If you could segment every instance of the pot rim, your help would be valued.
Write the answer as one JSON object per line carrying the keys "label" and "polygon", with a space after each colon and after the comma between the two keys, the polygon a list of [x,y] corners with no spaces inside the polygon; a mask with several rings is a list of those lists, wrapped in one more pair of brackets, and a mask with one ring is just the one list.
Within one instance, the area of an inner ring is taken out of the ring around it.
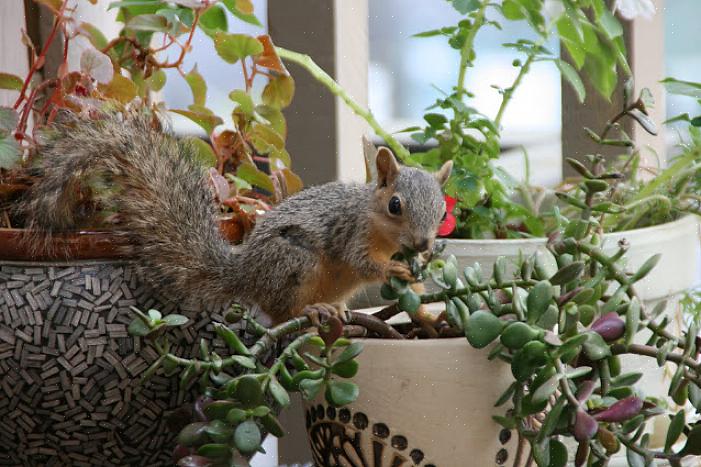
{"label": "pot rim", "polygon": [[127,258],[124,252],[124,248],[130,245],[128,237],[115,231],[103,230],[89,230],[53,234],[49,237],[48,244],[30,252],[25,243],[25,237],[28,231],[27,229],[8,228],[0,228],[0,261],[51,262],[62,262],[78,260],[109,259],[123,259]]}
{"label": "pot rim", "polygon": [[[651,235],[663,231],[672,230],[676,231],[682,228],[690,228],[693,226],[698,226],[698,219],[696,215],[692,214],[688,214],[676,220],[651,226],[616,232],[612,232],[604,234],[604,239],[609,238],[629,238],[633,236],[644,235]],[[496,245],[508,243],[513,244],[542,245],[547,239],[547,237],[528,238],[516,239],[464,239],[445,237],[441,237],[436,240],[445,241],[459,245]]]}

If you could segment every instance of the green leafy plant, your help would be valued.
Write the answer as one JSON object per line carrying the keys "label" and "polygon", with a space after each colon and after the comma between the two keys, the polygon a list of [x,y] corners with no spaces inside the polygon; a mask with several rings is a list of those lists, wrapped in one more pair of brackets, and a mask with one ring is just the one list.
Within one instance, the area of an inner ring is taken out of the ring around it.
{"label": "green leafy plant", "polygon": [[[701,133],[697,125],[701,124],[686,114],[670,119],[668,123],[683,122],[689,134],[681,136],[680,153],[669,161],[665,169],[653,166],[643,160],[640,149],[626,132],[620,122],[625,119],[631,119],[649,133],[656,134],[656,126],[648,116],[648,109],[653,103],[649,91],[644,88],[636,99],[632,94],[633,83],[630,79],[623,89],[623,107],[598,133],[590,129],[584,129],[592,140],[603,146],[620,147],[623,154],[609,161],[600,154],[587,155],[588,165],[568,158],[567,163],[578,173],[578,177],[567,179],[556,194],[561,201],[561,212],[557,212],[551,219],[550,225],[557,224],[557,216],[576,217],[581,209],[588,210],[598,215],[603,232],[621,231],[656,225],[675,220],[687,214],[701,214],[699,177]],[[663,81],[670,92],[688,95],[698,85],[669,78]]]}
{"label": "green leafy plant", "polygon": [[[369,124],[405,164],[434,169],[450,158],[456,163],[447,187],[450,222],[439,231],[440,235],[471,238],[545,236],[557,229],[563,216],[576,216],[576,210],[596,205],[597,210],[606,214],[600,221],[604,232],[619,231],[668,222],[686,214],[699,212],[697,172],[698,160],[698,128],[701,124],[701,116],[679,115],[666,123],[685,122],[690,126],[689,136],[680,145],[683,153],[664,168],[642,163],[641,152],[621,123],[629,119],[649,133],[655,134],[658,129],[647,113],[654,103],[647,88],[634,97],[630,69],[626,62],[621,25],[602,0],[561,1],[562,11],[548,19],[544,2],[513,0],[499,4],[476,0],[451,3],[465,18],[456,25],[419,33],[418,37],[442,36],[461,54],[457,86],[443,94],[424,116],[425,126],[406,129],[417,142],[433,147],[425,152],[412,154],[377,122],[370,110],[362,107],[307,56],[278,48],[279,55],[302,66]],[[553,191],[518,182],[492,164],[500,152],[500,125],[508,105],[535,62],[552,62],[583,102],[586,93],[580,73],[605,98],[609,99],[622,73],[625,78],[622,109],[598,130],[583,129],[598,145],[621,148],[621,156],[610,160],[597,153],[588,156],[588,167],[569,159],[582,178],[570,178],[557,188],[559,203]],[[497,115],[492,119],[469,105],[472,95],[464,86],[466,75],[477,59],[473,41],[482,27],[501,27],[492,14],[510,21],[526,20],[536,34],[537,40],[517,40],[503,45],[521,55],[512,64],[520,70],[509,88],[498,89],[503,98]],[[662,80],[669,92],[701,99],[701,84],[669,78]],[[564,61],[545,47],[551,36],[556,36],[569,55],[569,60]]]}
{"label": "green leafy plant", "polygon": [[[282,110],[289,105],[294,93],[294,82],[278,57],[270,37],[229,32],[228,11],[241,21],[260,26],[249,0],[125,0],[111,2],[109,9],[118,9],[117,19],[123,24],[117,37],[109,41],[96,25],[80,21],[66,0],[35,0],[54,14],[53,27],[44,44],[33,44],[26,36],[22,42],[30,48],[31,66],[26,78],[0,72],[0,89],[18,91],[18,97],[12,107],[0,107],[0,182],[4,201],[11,201],[31,184],[34,176],[31,170],[33,160],[41,155],[36,152],[36,142],[46,125],[51,124],[62,110],[97,115],[103,108],[115,111],[139,109],[157,114],[169,111],[189,119],[201,128],[207,138],[189,137],[205,167],[210,167],[210,176],[225,218],[224,230],[231,238],[239,237],[253,225],[256,210],[264,210],[302,188],[302,182],[292,170],[290,156],[285,148],[286,122]],[[184,58],[194,47],[193,39],[197,30],[211,40],[219,57],[240,71],[245,81],[244,89],[233,89],[228,96],[237,105],[229,118],[217,115],[207,106],[207,83],[196,67],[184,70]],[[187,83],[192,93],[192,104],[185,109],[167,109],[156,94],[165,86],[167,69],[174,69]],[[67,50],[79,37],[88,39],[91,46],[82,52],[79,71],[70,71]],[[55,75],[48,75],[45,68],[48,50],[57,43],[62,46],[63,54]],[[93,195],[102,189],[87,182],[83,188],[86,203],[96,202]],[[13,219],[8,210],[3,217],[4,227],[22,226],[21,219]],[[254,92],[253,83],[261,79],[267,81],[261,92]],[[102,219],[96,219],[91,227],[106,227]],[[35,124],[30,128],[30,116]]]}
{"label": "green leafy plant", "polygon": [[[419,33],[417,37],[445,36],[450,47],[458,51],[460,59],[456,85],[453,89],[444,91],[424,116],[425,126],[405,129],[417,143],[436,146],[425,152],[411,154],[390,134],[383,130],[370,111],[359,105],[307,56],[278,49],[280,56],[303,66],[333,93],[340,97],[382,137],[404,163],[434,170],[449,159],[456,164],[445,191],[458,203],[455,209],[456,227],[453,236],[466,238],[541,236],[546,235],[546,226],[538,211],[530,204],[515,201],[515,192],[528,192],[528,186],[520,186],[507,174],[493,167],[493,162],[500,154],[501,123],[509,103],[535,62],[552,62],[574,89],[580,101],[584,100],[586,92],[580,73],[587,77],[599,94],[609,99],[619,79],[619,71],[630,77],[623,40],[623,28],[603,0],[563,1],[561,13],[551,18],[546,17],[544,1],[540,0],[506,0],[500,4],[486,0],[449,1],[464,18],[456,25]],[[503,46],[519,55],[511,63],[519,70],[511,86],[496,89],[503,96],[496,117],[487,117],[469,104],[474,95],[465,87],[465,78],[476,59],[475,38],[484,27],[501,28],[500,20],[513,21],[526,21],[536,35],[537,40],[519,39]],[[557,37],[568,52],[571,60],[563,60],[545,47],[551,36]]]}

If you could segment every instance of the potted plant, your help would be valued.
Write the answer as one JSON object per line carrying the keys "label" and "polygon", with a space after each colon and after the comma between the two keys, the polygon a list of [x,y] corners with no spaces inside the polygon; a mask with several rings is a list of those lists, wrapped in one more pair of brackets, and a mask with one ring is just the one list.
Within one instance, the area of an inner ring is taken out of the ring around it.
{"label": "potted plant", "polygon": [[[446,253],[456,256],[459,271],[478,262],[486,274],[490,274],[498,257],[506,257],[508,263],[514,263],[537,251],[553,262],[546,248],[546,236],[557,230],[565,219],[572,217],[573,210],[588,209],[598,214],[605,251],[614,255],[622,241],[632,246],[626,256],[629,268],[640,268],[651,255],[660,255],[661,262],[639,286],[640,298],[650,307],[667,298],[667,314],[677,310],[680,294],[699,282],[698,262],[688,260],[699,256],[698,227],[694,214],[698,212],[695,178],[698,151],[696,132],[683,145],[683,153],[665,169],[645,166],[639,151],[620,123],[629,118],[646,131],[655,133],[655,124],[648,118],[646,108],[652,104],[647,89],[635,95],[622,39],[623,30],[618,20],[602,1],[580,2],[557,2],[563,7],[547,18],[545,6],[539,2],[504,1],[500,4],[477,1],[452,3],[465,17],[459,24],[418,34],[422,36],[445,36],[461,56],[456,88],[445,92],[425,114],[426,126],[407,129],[418,142],[435,144],[429,151],[411,154],[377,122],[370,111],[361,107],[306,56],[279,49],[280,56],[303,66],[332,92],[342,98],[395,152],[405,164],[434,167],[451,158],[456,167],[447,188],[447,204],[454,208],[442,235],[448,235]],[[581,177],[567,180],[555,191],[532,187],[518,182],[492,166],[492,161],[499,156],[500,123],[510,101],[533,63],[538,61],[553,62],[583,101],[585,94],[580,71],[602,96],[609,98],[622,72],[626,80],[622,108],[598,129],[583,129],[599,144],[621,148],[621,156],[610,162],[595,154],[587,164],[569,160]],[[512,62],[519,71],[511,86],[499,90],[503,100],[498,113],[492,120],[469,106],[470,93],[464,88],[465,76],[475,57],[474,39],[481,28],[493,24],[497,13],[507,20],[526,20],[540,38],[536,41],[518,40],[504,45],[523,55]],[[551,33],[555,32],[572,60],[564,61],[543,47]],[[648,372],[644,382],[653,394],[664,395],[662,371]],[[698,86],[669,79],[666,84],[670,91],[698,96]],[[354,302],[356,307],[382,304],[379,287],[366,291],[367,299]],[[677,119],[694,122],[687,114]]]}
{"label": "potted plant", "polygon": [[[456,87],[443,93],[424,115],[425,126],[405,129],[415,141],[432,147],[425,152],[410,153],[377,122],[370,111],[361,107],[306,56],[278,48],[280,56],[303,66],[332,92],[342,98],[393,150],[403,163],[435,169],[447,160],[453,160],[455,168],[446,188],[447,205],[452,209],[439,234],[447,238],[447,253],[456,255],[462,268],[478,261],[488,273],[496,258],[502,256],[512,258],[544,249],[545,237],[557,227],[560,215],[590,202],[595,210],[604,214],[603,233],[612,234],[606,244],[614,250],[620,238],[627,238],[635,248],[653,247],[654,253],[665,253],[656,277],[648,280],[656,284],[672,270],[685,278],[675,286],[664,286],[644,299],[655,300],[696,285],[698,274],[693,262],[676,262],[683,255],[698,255],[696,222],[684,215],[698,211],[687,195],[695,188],[689,184],[693,171],[680,172],[679,167],[695,159],[693,146],[668,169],[649,167],[641,159],[640,151],[620,123],[631,119],[644,130],[656,134],[655,123],[648,118],[646,107],[653,105],[650,93],[646,88],[634,95],[631,71],[626,60],[620,22],[602,0],[575,3],[567,0],[541,3],[510,0],[498,4],[481,1],[451,3],[465,17],[456,25],[415,34],[419,37],[444,36],[460,57]],[[576,92],[580,101],[584,100],[586,91],[580,74],[584,75],[599,94],[608,100],[623,74],[625,83],[622,107],[599,129],[582,129],[596,142],[604,146],[622,148],[620,157],[609,163],[596,154],[586,168],[576,161],[569,161],[583,176],[594,171],[601,180],[588,186],[583,179],[568,179],[555,189],[529,186],[528,181],[520,182],[492,164],[499,157],[501,123],[513,96],[536,61],[553,63]],[[518,72],[512,84],[498,91],[503,98],[497,114],[493,119],[470,106],[471,92],[465,88],[465,77],[478,54],[473,41],[483,27],[499,26],[501,20],[527,22],[537,37],[536,41],[519,39],[503,45],[520,56],[512,61]],[[554,33],[571,58],[565,61],[543,46]],[[640,265],[649,251],[630,251],[629,258],[633,265]],[[360,302],[370,306],[381,302],[376,289],[369,293],[370,301]],[[684,193],[677,191],[680,186],[686,187]]]}
{"label": "potted plant", "polygon": [[[21,41],[31,50],[31,68],[24,78],[0,72],[0,88],[18,91],[14,106],[0,108],[0,186],[2,213],[0,233],[0,363],[0,419],[0,462],[15,464],[118,464],[171,462],[174,433],[169,430],[164,415],[191,398],[190,392],[158,374],[147,388],[137,384],[142,374],[158,357],[158,352],[141,337],[129,336],[130,306],[160,309],[170,317],[149,316],[165,327],[188,321],[191,325],[177,330],[177,340],[169,351],[186,357],[196,352],[198,336],[214,336],[211,320],[224,314],[223,304],[211,303],[204,307],[178,305],[157,294],[139,277],[119,231],[119,215],[99,208],[106,189],[90,180],[76,188],[83,212],[91,213],[78,231],[52,235],[44,245],[26,243],[23,216],[13,209],[14,203],[39,175],[32,167],[42,156],[36,144],[48,126],[65,111],[98,117],[103,109],[152,112],[154,126],[167,110],[156,94],[164,86],[167,69],[177,70],[192,90],[193,104],[186,109],[169,109],[193,121],[203,129],[207,138],[190,138],[209,174],[221,208],[221,229],[228,238],[237,242],[253,226],[255,214],[301,188],[301,181],[290,169],[290,158],[284,146],[286,127],[282,111],[291,100],[295,84],[277,57],[269,37],[230,33],[227,12],[246,22],[258,24],[249,1],[123,1],[111,3],[123,25],[117,37],[108,40],[96,26],[80,21],[69,1],[38,1],[54,15],[53,28],[44,45]],[[192,48],[196,30],[212,40],[220,59],[242,68],[246,88],[232,90],[229,97],[238,105],[227,123],[207,107],[207,83],[197,69],[183,70],[183,59]],[[52,45],[59,45],[64,52],[56,74],[39,78]],[[69,63],[67,51],[75,46],[79,37],[91,44],[80,53],[80,63]],[[253,80],[267,82],[260,96],[252,90]]]}
{"label": "potted plant", "polygon": [[[402,256],[421,278],[431,277],[441,290],[417,296],[407,282],[393,278],[385,287],[397,302],[368,316],[353,311],[346,327],[333,317],[316,332],[298,332],[309,325],[309,318],[297,318],[270,329],[263,328],[243,312],[231,317],[252,327],[259,340],[247,348],[225,324],[215,324],[216,333],[227,343],[226,355],[203,348],[199,359],[182,358],[169,353],[169,334],[158,334],[158,324],[138,310],[132,328],[155,339],[160,355],[154,367],[164,365],[185,383],[199,377],[205,397],[199,400],[179,435],[178,462],[181,466],[228,465],[259,448],[263,432],[283,433],[271,415],[276,407],[289,405],[289,391],[300,391],[306,400],[306,423],[316,465],[502,465],[526,466],[649,465],[658,458],[676,466],[701,456],[701,383],[698,356],[698,301],[688,301],[689,318],[681,331],[672,332],[662,304],[650,310],[639,296],[635,286],[651,273],[660,257],[652,256],[637,271],[624,269],[625,244],[612,254],[604,252],[598,221],[585,210],[580,219],[569,221],[547,243],[554,265],[535,255],[521,257],[516,271],[508,272],[505,257],[498,260],[491,275],[485,276],[477,264],[458,274],[456,257],[435,258],[423,265],[411,251]],[[646,395],[641,371],[622,369],[623,356],[635,356],[673,365],[673,375],[667,386],[672,404]],[[442,311],[433,328],[444,338],[430,339],[420,321],[419,307],[442,302]],[[273,342],[292,334],[277,358],[262,363]],[[657,419],[667,423],[658,446],[649,430]],[[414,320],[389,327],[378,320],[390,320],[403,310]],[[635,342],[641,332],[649,336],[644,344]]]}

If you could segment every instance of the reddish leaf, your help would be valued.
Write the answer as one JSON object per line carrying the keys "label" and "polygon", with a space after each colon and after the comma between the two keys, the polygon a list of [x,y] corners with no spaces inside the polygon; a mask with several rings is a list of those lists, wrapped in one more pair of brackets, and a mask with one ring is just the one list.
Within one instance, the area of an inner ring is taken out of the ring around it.
{"label": "reddish leaf", "polygon": [[591,326],[591,330],[599,334],[607,341],[613,341],[623,336],[625,329],[625,323],[616,312],[609,312],[596,320]]}
{"label": "reddish leaf", "polygon": [[576,395],[577,401],[584,402],[589,399],[593,392],[595,388],[595,383],[590,380],[586,380],[579,386]]}
{"label": "reddish leaf", "polygon": [[214,168],[210,168],[209,173],[210,181],[215,191],[216,199],[220,202],[229,198],[230,196],[230,188],[227,180]]}
{"label": "reddish leaf", "polygon": [[574,427],[574,436],[577,441],[582,442],[590,439],[598,432],[598,425],[597,421],[581,408],[579,408],[576,413],[576,417]]}
{"label": "reddish leaf", "polygon": [[643,404],[643,400],[634,396],[632,396],[618,401],[605,410],[594,415],[594,418],[599,421],[608,422],[621,422],[629,419],[637,415],[642,410]]}
{"label": "reddish leaf", "polygon": [[263,46],[263,52],[255,57],[254,61],[256,65],[267,68],[274,71],[286,75],[290,75],[277,54],[270,36],[266,35],[261,35],[256,37]]}
{"label": "reddish leaf", "polygon": [[319,335],[322,339],[329,349],[337,339],[342,336],[343,332],[343,324],[340,319],[334,316],[330,316],[327,322],[322,325],[318,332]]}

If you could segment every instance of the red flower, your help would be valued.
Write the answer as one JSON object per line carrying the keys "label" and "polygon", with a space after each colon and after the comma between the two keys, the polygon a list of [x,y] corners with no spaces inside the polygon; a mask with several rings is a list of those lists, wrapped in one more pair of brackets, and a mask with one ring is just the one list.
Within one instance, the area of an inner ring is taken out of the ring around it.
{"label": "red flower", "polygon": [[442,237],[448,236],[455,230],[456,224],[456,218],[453,213],[457,201],[458,200],[448,195],[444,195],[446,206],[446,216],[445,218],[439,227],[438,231],[438,235]]}

